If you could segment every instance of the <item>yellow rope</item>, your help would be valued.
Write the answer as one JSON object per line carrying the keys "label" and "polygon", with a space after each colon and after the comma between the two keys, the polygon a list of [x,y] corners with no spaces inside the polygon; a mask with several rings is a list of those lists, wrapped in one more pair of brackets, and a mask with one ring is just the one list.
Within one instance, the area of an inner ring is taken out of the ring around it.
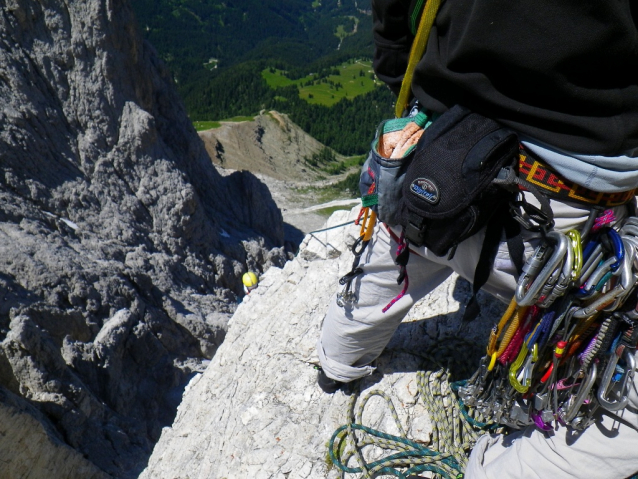
{"label": "yellow rope", "polygon": [[395,108],[395,114],[397,118],[401,117],[410,100],[411,92],[411,84],[415,67],[422,57],[426,47],[431,29],[435,19],[441,0],[428,0],[425,6],[417,32],[411,48],[407,69],[402,84]]}

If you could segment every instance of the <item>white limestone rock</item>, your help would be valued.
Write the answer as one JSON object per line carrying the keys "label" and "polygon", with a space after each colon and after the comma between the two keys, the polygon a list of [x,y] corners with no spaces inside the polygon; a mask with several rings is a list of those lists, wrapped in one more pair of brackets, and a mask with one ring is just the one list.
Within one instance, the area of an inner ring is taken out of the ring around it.
{"label": "white limestone rock", "polygon": [[[346,251],[358,234],[358,227],[348,226],[323,232],[319,240],[307,235],[302,252],[282,269],[271,268],[262,278],[260,285],[240,306],[232,318],[226,338],[204,374],[193,379],[183,399],[173,426],[164,429],[141,479],[169,478],[173,479],[272,478],[335,478],[339,475],[327,458],[327,444],[333,432],[346,422],[348,396],[340,391],[332,395],[324,394],[316,384],[316,343],[327,304],[337,287],[337,279],[351,268],[352,255]],[[416,306],[377,362],[377,372],[363,381],[362,389],[379,388],[392,397],[403,425],[413,438],[425,441],[429,439],[430,425],[422,401],[418,399],[415,375],[421,364],[420,354],[435,344],[459,333],[483,341],[491,325],[486,322],[469,326],[460,324],[459,308],[470,292],[468,283],[452,277]],[[384,403],[372,399],[364,417],[368,424],[391,432],[397,432]],[[340,211],[331,216],[328,226],[344,223],[356,213],[356,209],[348,215]],[[481,301],[488,316],[497,316],[502,307],[482,297]],[[335,251],[342,252],[335,259]]]}

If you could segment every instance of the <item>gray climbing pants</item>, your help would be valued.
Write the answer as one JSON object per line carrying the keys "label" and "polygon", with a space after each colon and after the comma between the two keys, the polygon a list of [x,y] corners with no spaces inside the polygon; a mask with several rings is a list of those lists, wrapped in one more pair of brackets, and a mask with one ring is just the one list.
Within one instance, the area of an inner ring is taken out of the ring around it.
{"label": "gray climbing pants", "polygon": [[[436,256],[423,248],[411,254],[407,268],[409,284],[406,294],[384,313],[382,309],[401,292],[403,286],[397,285],[398,269],[394,262],[396,246],[393,236],[383,224],[376,228],[373,238],[362,259],[363,274],[358,277],[353,284],[359,301],[352,308],[340,308],[334,296],[324,320],[317,350],[322,367],[329,378],[347,382],[371,374],[374,368],[369,364],[379,356],[414,303],[430,292],[454,272],[472,282],[484,236],[484,230],[460,244],[452,260]],[[572,478],[623,479],[638,471],[638,397],[634,389],[628,407],[619,414],[620,420],[608,417],[599,418],[596,424],[578,434],[564,427],[549,435],[532,428],[504,438],[498,435],[483,437],[477,444],[471,456],[465,477],[469,479]],[[506,243],[501,243],[489,280],[483,289],[507,304],[511,299],[516,285],[515,269],[510,260]],[[589,214],[590,210],[552,201],[557,230],[581,229]],[[523,238],[527,256],[531,253],[540,239],[537,234],[525,233]],[[618,207],[613,210],[618,221],[627,215],[627,207]]]}

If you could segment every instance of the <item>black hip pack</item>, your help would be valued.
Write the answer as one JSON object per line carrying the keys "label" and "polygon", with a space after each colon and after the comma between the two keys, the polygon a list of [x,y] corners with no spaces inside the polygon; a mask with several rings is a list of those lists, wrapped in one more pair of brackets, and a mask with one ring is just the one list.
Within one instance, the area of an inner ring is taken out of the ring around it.
{"label": "black hip pack", "polygon": [[515,165],[518,158],[519,145],[516,134],[488,118],[457,105],[443,114],[423,132],[404,176],[400,203],[401,221],[407,241],[416,246],[425,246],[436,255],[452,257],[459,243],[471,236],[485,226],[495,211],[506,205],[515,194],[493,183],[501,168]]}
{"label": "black hip pack", "polygon": [[385,120],[378,126],[369,155],[362,168],[359,185],[363,206],[372,208],[382,222],[390,226],[396,226],[401,224],[401,217],[400,202],[402,194],[402,187],[407,168],[413,160],[417,143],[424,130],[432,123],[431,118],[424,112],[420,112],[414,116]]}

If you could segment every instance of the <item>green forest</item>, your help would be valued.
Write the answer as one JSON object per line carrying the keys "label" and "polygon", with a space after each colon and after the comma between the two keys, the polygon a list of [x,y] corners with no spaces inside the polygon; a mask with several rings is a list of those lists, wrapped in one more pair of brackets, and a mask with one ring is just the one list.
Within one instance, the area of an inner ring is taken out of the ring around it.
{"label": "green forest", "polygon": [[304,130],[327,146],[344,155],[360,155],[367,151],[374,129],[381,119],[392,115],[392,94],[375,79],[371,69],[371,60],[373,51],[370,12],[358,8],[354,0],[323,0],[311,2],[303,0],[132,0],[141,30],[169,67],[191,118],[195,123],[215,126],[215,121],[240,116],[252,116],[265,109],[274,109],[285,113]]}

